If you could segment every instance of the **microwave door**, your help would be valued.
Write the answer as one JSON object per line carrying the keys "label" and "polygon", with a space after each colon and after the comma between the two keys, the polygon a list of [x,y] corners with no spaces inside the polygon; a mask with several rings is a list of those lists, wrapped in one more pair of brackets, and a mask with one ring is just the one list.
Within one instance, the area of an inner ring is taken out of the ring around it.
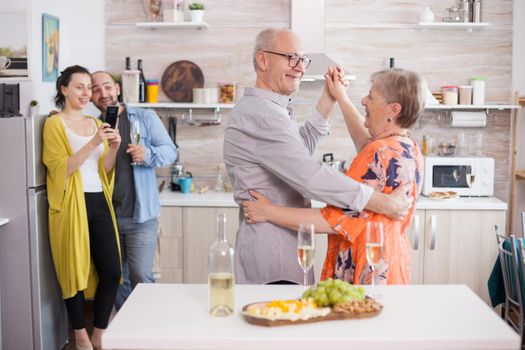
{"label": "microwave door", "polygon": [[468,191],[469,187],[467,181],[467,174],[471,173],[470,166],[464,165],[434,165],[432,169],[432,187],[438,190],[451,190],[458,191],[460,195],[465,194],[462,190]]}

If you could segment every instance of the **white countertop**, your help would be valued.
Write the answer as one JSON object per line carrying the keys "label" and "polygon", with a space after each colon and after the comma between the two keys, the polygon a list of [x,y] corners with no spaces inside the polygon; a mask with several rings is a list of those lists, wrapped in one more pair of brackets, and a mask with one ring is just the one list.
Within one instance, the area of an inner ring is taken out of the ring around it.
{"label": "white countertop", "polygon": [[250,303],[275,299],[290,299],[299,297],[303,290],[303,286],[235,285],[235,311],[233,316],[218,318],[210,316],[208,312],[208,286],[184,284],[139,284],[110,324],[102,338],[103,348],[120,349],[235,349],[265,350],[292,349],[310,350],[329,349],[458,349],[520,349],[520,338],[509,326],[472,291],[464,285],[437,285],[377,286],[384,308],[378,316],[366,319],[332,321],[267,328],[248,324],[240,313],[242,307]]}
{"label": "white countertop", "polygon": [[[194,193],[184,194],[180,192],[173,192],[165,189],[160,196],[160,202],[162,206],[208,207],[237,207],[238,205],[234,202],[232,192],[226,192],[220,193],[212,192],[207,192],[203,194],[198,194]],[[416,209],[437,209],[466,210],[507,210],[507,203],[495,197],[478,197],[468,198],[462,197],[457,199],[445,200],[435,200],[420,196],[416,204]],[[323,208],[325,204],[318,201],[312,201],[312,207],[317,208]]]}

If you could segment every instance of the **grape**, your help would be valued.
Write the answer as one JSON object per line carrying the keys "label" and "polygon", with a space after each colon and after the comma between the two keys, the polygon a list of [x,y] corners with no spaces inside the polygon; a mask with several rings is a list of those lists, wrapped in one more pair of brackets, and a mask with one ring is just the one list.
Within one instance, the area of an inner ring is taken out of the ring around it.
{"label": "grape", "polygon": [[333,280],[331,278],[320,282],[315,286],[304,292],[302,297],[306,299],[308,298],[312,298],[316,304],[323,307],[328,306],[334,306],[338,304],[345,303],[354,300],[363,300],[365,296],[365,289],[361,286],[354,286],[342,280]]}

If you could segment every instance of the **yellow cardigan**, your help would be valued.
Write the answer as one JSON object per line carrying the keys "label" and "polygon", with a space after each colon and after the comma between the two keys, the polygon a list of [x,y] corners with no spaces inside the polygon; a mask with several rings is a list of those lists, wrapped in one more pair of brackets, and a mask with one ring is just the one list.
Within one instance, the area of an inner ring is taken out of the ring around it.
{"label": "yellow cardigan", "polygon": [[[98,278],[90,254],[89,232],[88,228],[87,213],[80,171],[78,168],[71,176],[67,177],[67,166],[69,157],[73,154],[63,123],[58,115],[52,115],[45,123],[43,135],[43,161],[47,169],[47,190],[49,206],[49,232],[51,249],[56,272],[64,299],[72,298],[78,291],[84,291],[86,299],[93,297],[98,283]],[[108,144],[104,141],[104,152],[98,163],[98,171],[101,181],[104,195],[110,211],[117,241],[119,242],[116,220],[111,200],[114,182],[114,168],[107,175],[104,168],[104,159],[108,151]],[[98,128],[102,122],[94,118]],[[120,257],[120,247],[118,243],[119,251]]]}

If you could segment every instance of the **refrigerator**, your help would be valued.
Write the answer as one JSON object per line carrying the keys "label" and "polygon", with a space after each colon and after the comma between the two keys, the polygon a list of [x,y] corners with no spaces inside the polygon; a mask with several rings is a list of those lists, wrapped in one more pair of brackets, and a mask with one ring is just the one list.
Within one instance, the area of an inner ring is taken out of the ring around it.
{"label": "refrigerator", "polygon": [[66,311],[56,276],[50,250],[48,231],[48,208],[45,184],[45,168],[42,163],[42,133],[46,115],[36,117],[20,117],[0,118],[0,302],[0,350],[32,349],[39,350],[60,350],[68,340],[68,324]]}

